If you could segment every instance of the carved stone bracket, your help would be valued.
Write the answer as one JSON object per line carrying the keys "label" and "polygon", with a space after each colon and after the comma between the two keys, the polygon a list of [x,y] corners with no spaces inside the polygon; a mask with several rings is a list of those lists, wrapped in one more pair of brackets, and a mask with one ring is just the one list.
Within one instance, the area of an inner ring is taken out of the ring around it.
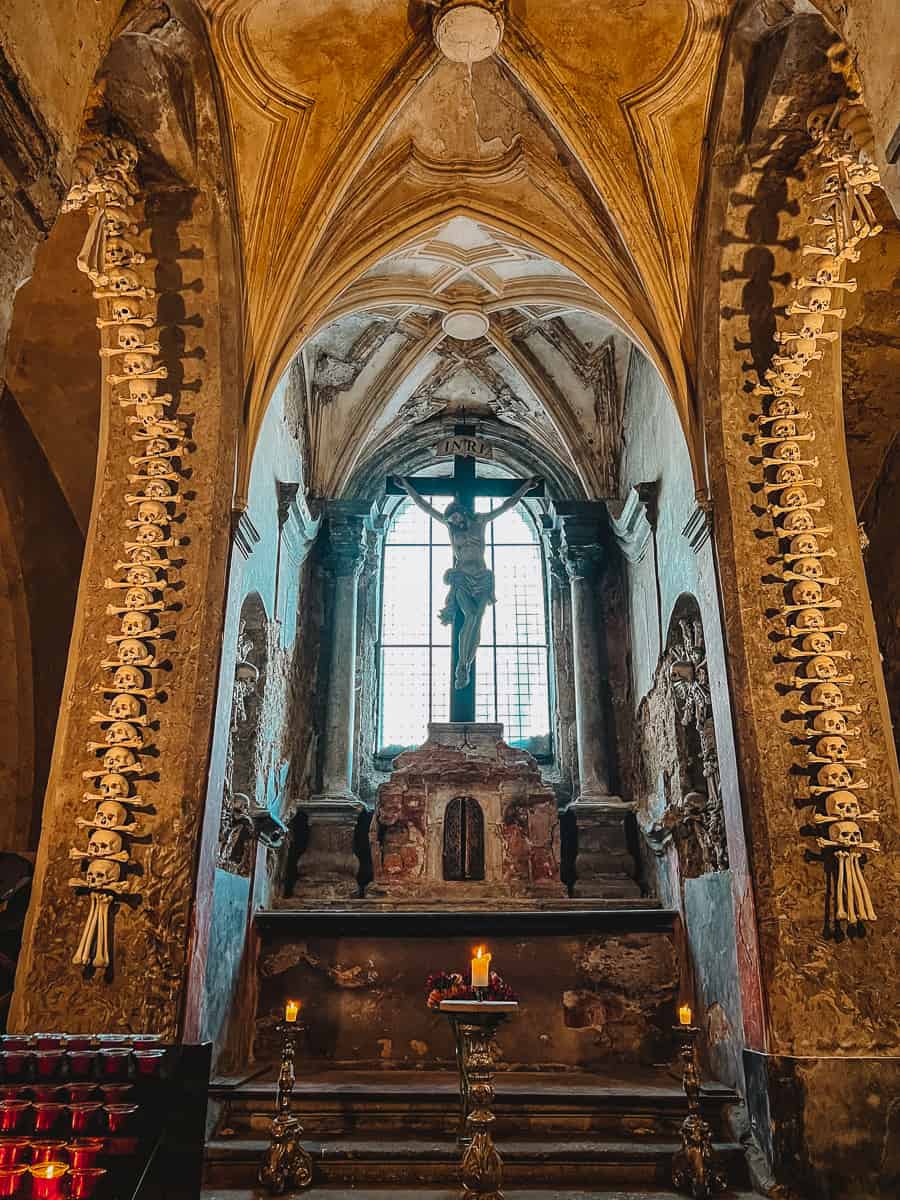
{"label": "carved stone bracket", "polygon": [[302,562],[318,535],[322,521],[321,516],[314,516],[299,483],[278,481],[276,485],[279,527],[281,531],[282,545],[296,563]]}
{"label": "carved stone bracket", "polygon": [[632,488],[624,502],[614,501],[607,502],[612,530],[618,545],[627,561],[635,565],[643,559],[650,541],[656,521],[656,503],[657,485],[653,483],[644,483]]}

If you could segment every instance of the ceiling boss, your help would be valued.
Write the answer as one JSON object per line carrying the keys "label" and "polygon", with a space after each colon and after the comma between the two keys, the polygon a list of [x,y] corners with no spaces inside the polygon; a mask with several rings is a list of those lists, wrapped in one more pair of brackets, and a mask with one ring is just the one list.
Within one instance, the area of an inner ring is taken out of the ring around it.
{"label": "ceiling boss", "polygon": [[432,19],[433,36],[440,51],[451,61],[471,64],[491,57],[498,49],[504,33],[504,16],[505,0],[426,0],[436,10]]}

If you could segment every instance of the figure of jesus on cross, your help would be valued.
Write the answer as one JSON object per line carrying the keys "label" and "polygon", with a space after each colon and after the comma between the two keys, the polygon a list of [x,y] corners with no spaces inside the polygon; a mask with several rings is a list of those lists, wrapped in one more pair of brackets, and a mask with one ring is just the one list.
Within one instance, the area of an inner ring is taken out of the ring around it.
{"label": "figure of jesus on cross", "polygon": [[[451,720],[474,721],[474,691],[471,673],[480,641],[482,621],[487,607],[495,602],[493,573],[485,563],[485,529],[488,524],[513,508],[528,493],[540,488],[542,480],[476,480],[474,458],[455,455],[455,474],[451,479],[427,477],[414,481],[422,487],[420,491],[409,478],[398,477],[389,492],[402,491],[429,516],[447,528],[452,550],[452,566],[443,576],[449,590],[439,617],[442,623],[453,626],[454,687],[451,697]],[[475,494],[506,495],[504,501],[490,512],[478,513],[474,511]],[[428,502],[420,492],[425,490],[432,494],[447,494],[447,484],[452,488],[452,501],[443,513]]]}

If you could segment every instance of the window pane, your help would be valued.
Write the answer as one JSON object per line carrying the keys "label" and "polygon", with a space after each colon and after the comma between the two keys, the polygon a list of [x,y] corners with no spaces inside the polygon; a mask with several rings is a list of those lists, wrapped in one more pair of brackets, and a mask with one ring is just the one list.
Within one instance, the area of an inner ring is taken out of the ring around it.
{"label": "window pane", "polygon": [[495,705],[494,686],[494,651],[492,647],[480,646],[476,652],[475,675],[475,718],[477,722],[493,722],[497,720]]}
{"label": "window pane", "polygon": [[505,741],[512,745],[521,746],[537,754],[547,754],[550,748],[548,674],[547,652],[545,647],[506,649],[501,648],[496,651],[497,671],[498,711],[497,719],[505,725]]}
{"label": "window pane", "polygon": [[425,648],[385,647],[382,651],[380,684],[380,725],[379,748],[397,753],[399,749],[420,745],[426,739],[429,704],[429,651]]}
{"label": "window pane", "polygon": [[533,544],[535,540],[535,533],[532,525],[530,525],[521,505],[517,505],[515,508],[497,518],[492,522],[494,540],[495,544],[507,543],[520,544]]}
{"label": "window pane", "polygon": [[387,541],[391,544],[423,544],[428,542],[428,527],[430,518],[410,500],[407,498],[402,500],[395,512],[388,535]]}
{"label": "window pane", "polygon": [[496,635],[498,644],[546,643],[544,599],[544,587],[540,549],[537,545],[526,546],[495,546]]}
{"label": "window pane", "polygon": [[[434,645],[450,645],[452,638],[452,626],[442,624],[438,616],[444,606],[449,586],[444,581],[444,575],[452,563],[452,555],[449,546],[443,547],[435,546],[432,555],[432,589],[431,640]],[[425,583],[424,579],[417,585],[421,587]]]}
{"label": "window pane", "polygon": [[449,646],[432,649],[432,701],[431,722],[448,722],[450,718],[450,674],[451,652]]}
{"label": "window pane", "polygon": [[429,623],[427,579],[428,553],[427,547],[386,546],[384,557],[384,591],[382,625],[382,644],[427,644]]}

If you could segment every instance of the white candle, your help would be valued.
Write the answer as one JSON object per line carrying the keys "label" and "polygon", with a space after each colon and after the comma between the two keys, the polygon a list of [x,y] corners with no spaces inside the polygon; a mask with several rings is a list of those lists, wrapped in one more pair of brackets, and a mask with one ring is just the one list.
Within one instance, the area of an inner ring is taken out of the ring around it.
{"label": "white candle", "polygon": [[489,979],[491,956],[486,950],[484,946],[476,947],[475,956],[471,961],[471,984],[473,988],[487,988],[489,984]]}

